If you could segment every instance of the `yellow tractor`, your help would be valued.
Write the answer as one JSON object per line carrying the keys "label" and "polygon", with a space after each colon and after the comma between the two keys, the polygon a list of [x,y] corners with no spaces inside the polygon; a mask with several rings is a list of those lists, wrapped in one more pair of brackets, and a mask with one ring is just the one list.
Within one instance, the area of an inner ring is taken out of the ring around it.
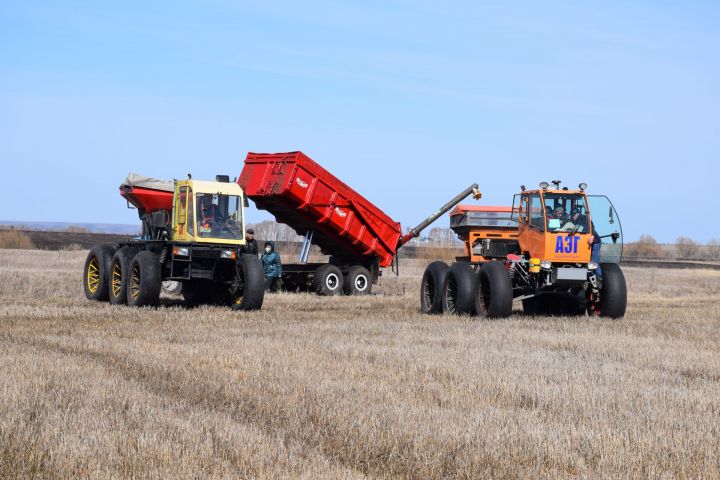
{"label": "yellow tractor", "polygon": [[560,181],[554,180],[551,185],[543,181],[537,190],[527,190],[522,186],[511,207],[458,206],[451,213],[451,227],[464,243],[466,252],[451,266],[439,261],[431,263],[426,269],[422,278],[420,299],[422,312],[480,315],[497,318],[511,316],[513,299],[521,299],[524,313],[530,315],[589,315],[613,318],[623,317],[626,310],[627,294],[624,276],[618,264],[622,254],[622,232],[619,217],[608,197],[586,195],[586,184],[582,183],[576,189],[560,188]]}
{"label": "yellow tractor", "polygon": [[245,202],[242,189],[226,176],[217,176],[216,181],[184,180],[166,181],[130,174],[120,188],[121,195],[137,209],[142,225],[142,233],[137,239],[115,245],[99,245],[92,248],[85,262],[83,279],[85,296],[89,299],[134,306],[150,306],[158,304],[162,281],[181,282],[183,295],[187,303],[193,305],[208,303],[227,305],[237,310],[256,310],[261,308],[264,295],[264,274],[262,264],[256,255],[244,255],[244,213]]}

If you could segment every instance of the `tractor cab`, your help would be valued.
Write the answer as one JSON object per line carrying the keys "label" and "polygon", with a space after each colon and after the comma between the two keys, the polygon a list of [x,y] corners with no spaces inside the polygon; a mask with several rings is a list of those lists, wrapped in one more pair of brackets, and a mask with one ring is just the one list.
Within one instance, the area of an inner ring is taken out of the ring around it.
{"label": "tractor cab", "polygon": [[592,260],[592,247],[594,243],[601,243],[599,259],[595,259],[597,263],[619,263],[622,251],[622,233],[618,215],[611,203],[605,196],[590,196],[586,194],[586,184],[582,183],[576,189],[560,188],[560,181],[552,181],[553,188],[546,182],[542,182],[538,190],[524,190],[514,198],[512,216],[518,223],[518,240],[522,250],[531,257],[554,264],[589,264]]}
{"label": "tractor cab", "polygon": [[220,244],[245,245],[243,211],[244,199],[241,187],[237,183],[202,181],[189,179],[175,182],[174,189],[174,199],[172,225],[173,232],[172,239],[179,242],[216,243]]}

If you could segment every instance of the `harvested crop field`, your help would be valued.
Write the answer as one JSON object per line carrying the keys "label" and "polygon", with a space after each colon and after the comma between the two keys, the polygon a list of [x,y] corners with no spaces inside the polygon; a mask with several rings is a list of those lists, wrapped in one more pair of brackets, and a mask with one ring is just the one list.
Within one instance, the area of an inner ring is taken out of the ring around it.
{"label": "harvested crop field", "polygon": [[720,271],[625,268],[629,292],[628,315],[620,321],[579,318],[527,318],[519,313],[504,321],[420,315],[417,297],[422,264],[403,263],[403,278],[385,277],[372,298],[322,298],[306,294],[268,295],[262,312],[239,314],[215,306],[189,310],[170,298],[158,309],[134,309],[87,302],[82,294],[80,279],[85,252],[0,251],[0,478],[143,477],[166,478],[352,478],[375,477],[428,478],[648,477],[720,478]]}

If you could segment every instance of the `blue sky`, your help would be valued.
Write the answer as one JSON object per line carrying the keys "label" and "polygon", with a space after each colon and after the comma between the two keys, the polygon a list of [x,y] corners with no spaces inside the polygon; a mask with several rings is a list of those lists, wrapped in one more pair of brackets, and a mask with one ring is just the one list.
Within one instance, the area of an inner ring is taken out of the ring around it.
{"label": "blue sky", "polygon": [[[158,177],[212,178],[216,173],[239,174],[246,151],[304,151],[409,228],[467,185],[478,181],[486,204],[509,204],[521,185],[559,178],[572,186],[584,180],[592,193],[607,193],[618,207],[628,241],[647,233],[667,243],[684,234],[703,242],[720,235],[715,211],[720,143],[720,3],[714,2],[459,2],[387,1],[342,2],[54,2],[0,1],[0,158],[6,178],[0,220],[135,223],[136,213],[127,209],[116,188],[130,170]],[[268,218],[267,213],[250,211],[250,221]]]}

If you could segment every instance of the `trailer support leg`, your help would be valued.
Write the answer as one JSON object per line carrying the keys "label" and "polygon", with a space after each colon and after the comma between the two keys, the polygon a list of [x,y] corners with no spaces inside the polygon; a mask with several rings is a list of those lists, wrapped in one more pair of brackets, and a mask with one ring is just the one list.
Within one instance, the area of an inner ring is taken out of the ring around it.
{"label": "trailer support leg", "polygon": [[308,230],[305,234],[300,253],[299,258],[299,263],[307,263],[308,258],[313,236],[314,230]]}

